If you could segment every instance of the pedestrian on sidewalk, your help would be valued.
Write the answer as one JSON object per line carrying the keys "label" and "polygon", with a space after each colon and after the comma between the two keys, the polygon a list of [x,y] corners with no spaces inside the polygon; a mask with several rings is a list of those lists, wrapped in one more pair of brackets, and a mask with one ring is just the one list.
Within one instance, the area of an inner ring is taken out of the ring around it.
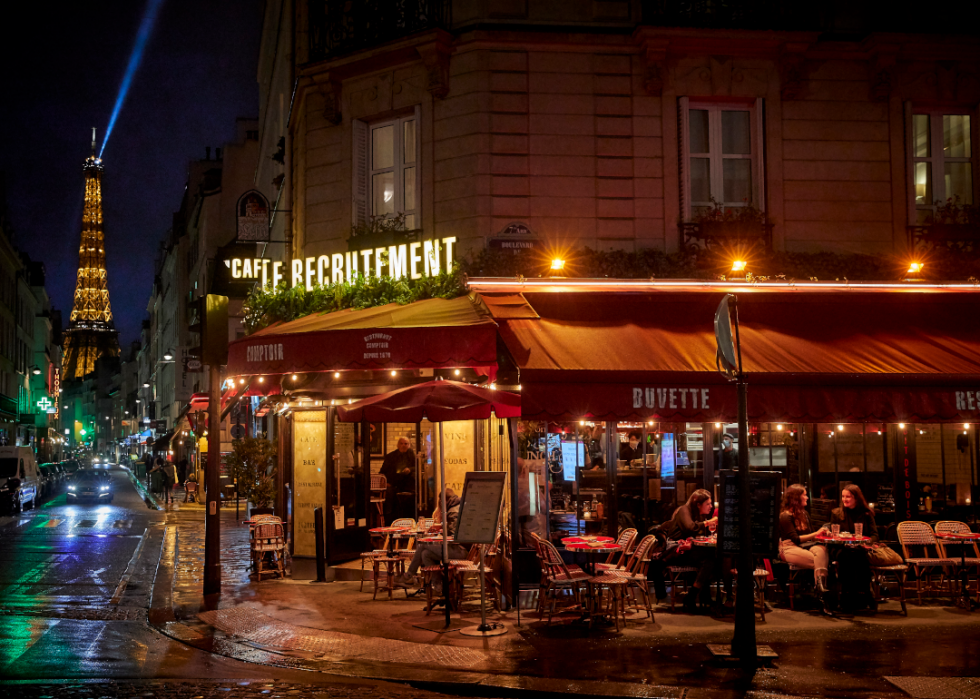
{"label": "pedestrian on sidewalk", "polygon": [[164,475],[165,499],[166,503],[171,504],[174,502],[173,490],[176,484],[176,468],[173,462],[168,459],[164,464],[163,469]]}

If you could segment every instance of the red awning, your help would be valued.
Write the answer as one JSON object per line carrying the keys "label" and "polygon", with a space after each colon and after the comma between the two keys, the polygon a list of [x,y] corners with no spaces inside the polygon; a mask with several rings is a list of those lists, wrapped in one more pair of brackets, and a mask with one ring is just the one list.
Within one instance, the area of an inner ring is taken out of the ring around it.
{"label": "red awning", "polygon": [[237,376],[355,370],[383,370],[433,368],[477,368],[492,378],[496,370],[496,324],[466,296],[452,300],[430,299],[404,305],[393,304],[361,310],[348,310],[327,314],[316,314],[286,323],[276,324],[230,344],[228,375]]}
{"label": "red awning", "polygon": [[[980,293],[942,293],[761,291],[748,289],[739,296],[742,354],[749,385],[750,420],[810,422],[845,421],[908,422],[977,421],[980,417],[980,334],[975,323]],[[722,293],[657,291],[645,293],[597,292],[553,292],[480,295],[499,323],[502,339],[521,371],[523,416],[538,419],[573,420],[589,417],[597,419],[702,421],[736,417],[735,387],[717,373],[712,319]]]}

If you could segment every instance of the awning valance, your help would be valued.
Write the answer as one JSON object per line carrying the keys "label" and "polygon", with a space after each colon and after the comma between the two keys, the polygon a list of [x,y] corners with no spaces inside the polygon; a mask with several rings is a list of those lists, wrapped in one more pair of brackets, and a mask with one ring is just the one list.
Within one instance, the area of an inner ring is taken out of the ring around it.
{"label": "awning valance", "polygon": [[[980,302],[979,293],[766,292],[749,288],[738,296],[742,354],[749,385],[749,416],[753,421],[967,422],[980,420],[980,331],[974,321]],[[736,417],[735,388],[716,372],[712,317],[723,294],[716,292],[663,292],[643,293],[589,292],[525,292],[522,301],[508,295],[482,294],[487,306],[497,317],[503,341],[521,372],[523,416],[536,419],[711,420]]]}
{"label": "awning valance", "polygon": [[496,369],[496,324],[468,296],[455,299],[430,299],[404,305],[392,304],[360,310],[347,310],[326,314],[316,314],[286,323],[276,324],[229,344],[229,376],[357,370],[382,370],[432,368],[477,368],[492,377]]}

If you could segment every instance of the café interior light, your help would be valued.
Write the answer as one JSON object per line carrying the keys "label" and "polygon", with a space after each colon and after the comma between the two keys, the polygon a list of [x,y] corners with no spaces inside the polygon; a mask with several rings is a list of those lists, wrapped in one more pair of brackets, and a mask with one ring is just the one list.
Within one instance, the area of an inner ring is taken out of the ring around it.
{"label": "caf\u00e9 interior light", "polygon": [[392,377],[398,376],[397,375],[397,371],[393,370],[390,373]]}
{"label": "caf\u00e9 interior light", "polygon": [[898,427],[900,428],[898,429],[905,429],[905,423],[899,423]]}
{"label": "caf\u00e9 interior light", "polygon": [[245,379],[244,378],[240,378],[239,380],[239,384],[242,385],[246,384],[245,383]]}
{"label": "caf\u00e9 interior light", "polygon": [[334,372],[334,378],[336,379],[340,378],[340,372]]}
{"label": "caf\u00e9 interior light", "polygon": [[716,422],[715,424],[715,428],[719,429],[721,428],[721,424],[720,422]]}
{"label": "caf\u00e9 interior light", "polygon": [[837,430],[839,431],[843,431],[844,427],[842,424],[838,424],[837,426]]}
{"label": "caf\u00e9 interior light", "polygon": [[264,382],[264,377],[261,377],[261,375],[258,379],[259,382],[262,383]]}
{"label": "caf\u00e9 interior light", "polygon": [[454,371],[454,375],[458,377],[461,373],[460,369],[455,369]]}
{"label": "caf\u00e9 interior light", "polygon": [[297,381],[298,380],[298,376],[297,374],[293,374],[291,377],[293,381]]}
{"label": "caf\u00e9 interior light", "polygon": [[777,424],[777,429],[778,431],[782,431],[783,429],[783,425],[781,424]]}

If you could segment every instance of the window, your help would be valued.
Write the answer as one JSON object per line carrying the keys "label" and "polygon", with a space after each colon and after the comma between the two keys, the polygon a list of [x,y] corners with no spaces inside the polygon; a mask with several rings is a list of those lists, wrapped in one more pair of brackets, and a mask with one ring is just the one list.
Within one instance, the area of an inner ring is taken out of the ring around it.
{"label": "window", "polygon": [[751,104],[703,102],[681,97],[682,183],[685,215],[689,219],[711,208],[714,202],[726,208],[753,206],[761,211],[764,207],[761,148],[761,99]]}
{"label": "window", "polygon": [[913,220],[918,224],[929,222],[935,210],[936,202],[944,203],[949,199],[958,199],[958,205],[973,204],[971,118],[969,114],[951,114],[940,111],[912,113],[911,120],[911,144],[913,191],[914,203]]}
{"label": "window", "polygon": [[355,180],[354,185],[354,213],[355,223],[366,223],[370,217],[391,217],[401,214],[405,214],[405,228],[411,230],[417,228],[420,222],[418,216],[418,184],[419,180],[417,131],[419,119],[417,111],[411,115],[373,123],[355,122],[354,129]]}

